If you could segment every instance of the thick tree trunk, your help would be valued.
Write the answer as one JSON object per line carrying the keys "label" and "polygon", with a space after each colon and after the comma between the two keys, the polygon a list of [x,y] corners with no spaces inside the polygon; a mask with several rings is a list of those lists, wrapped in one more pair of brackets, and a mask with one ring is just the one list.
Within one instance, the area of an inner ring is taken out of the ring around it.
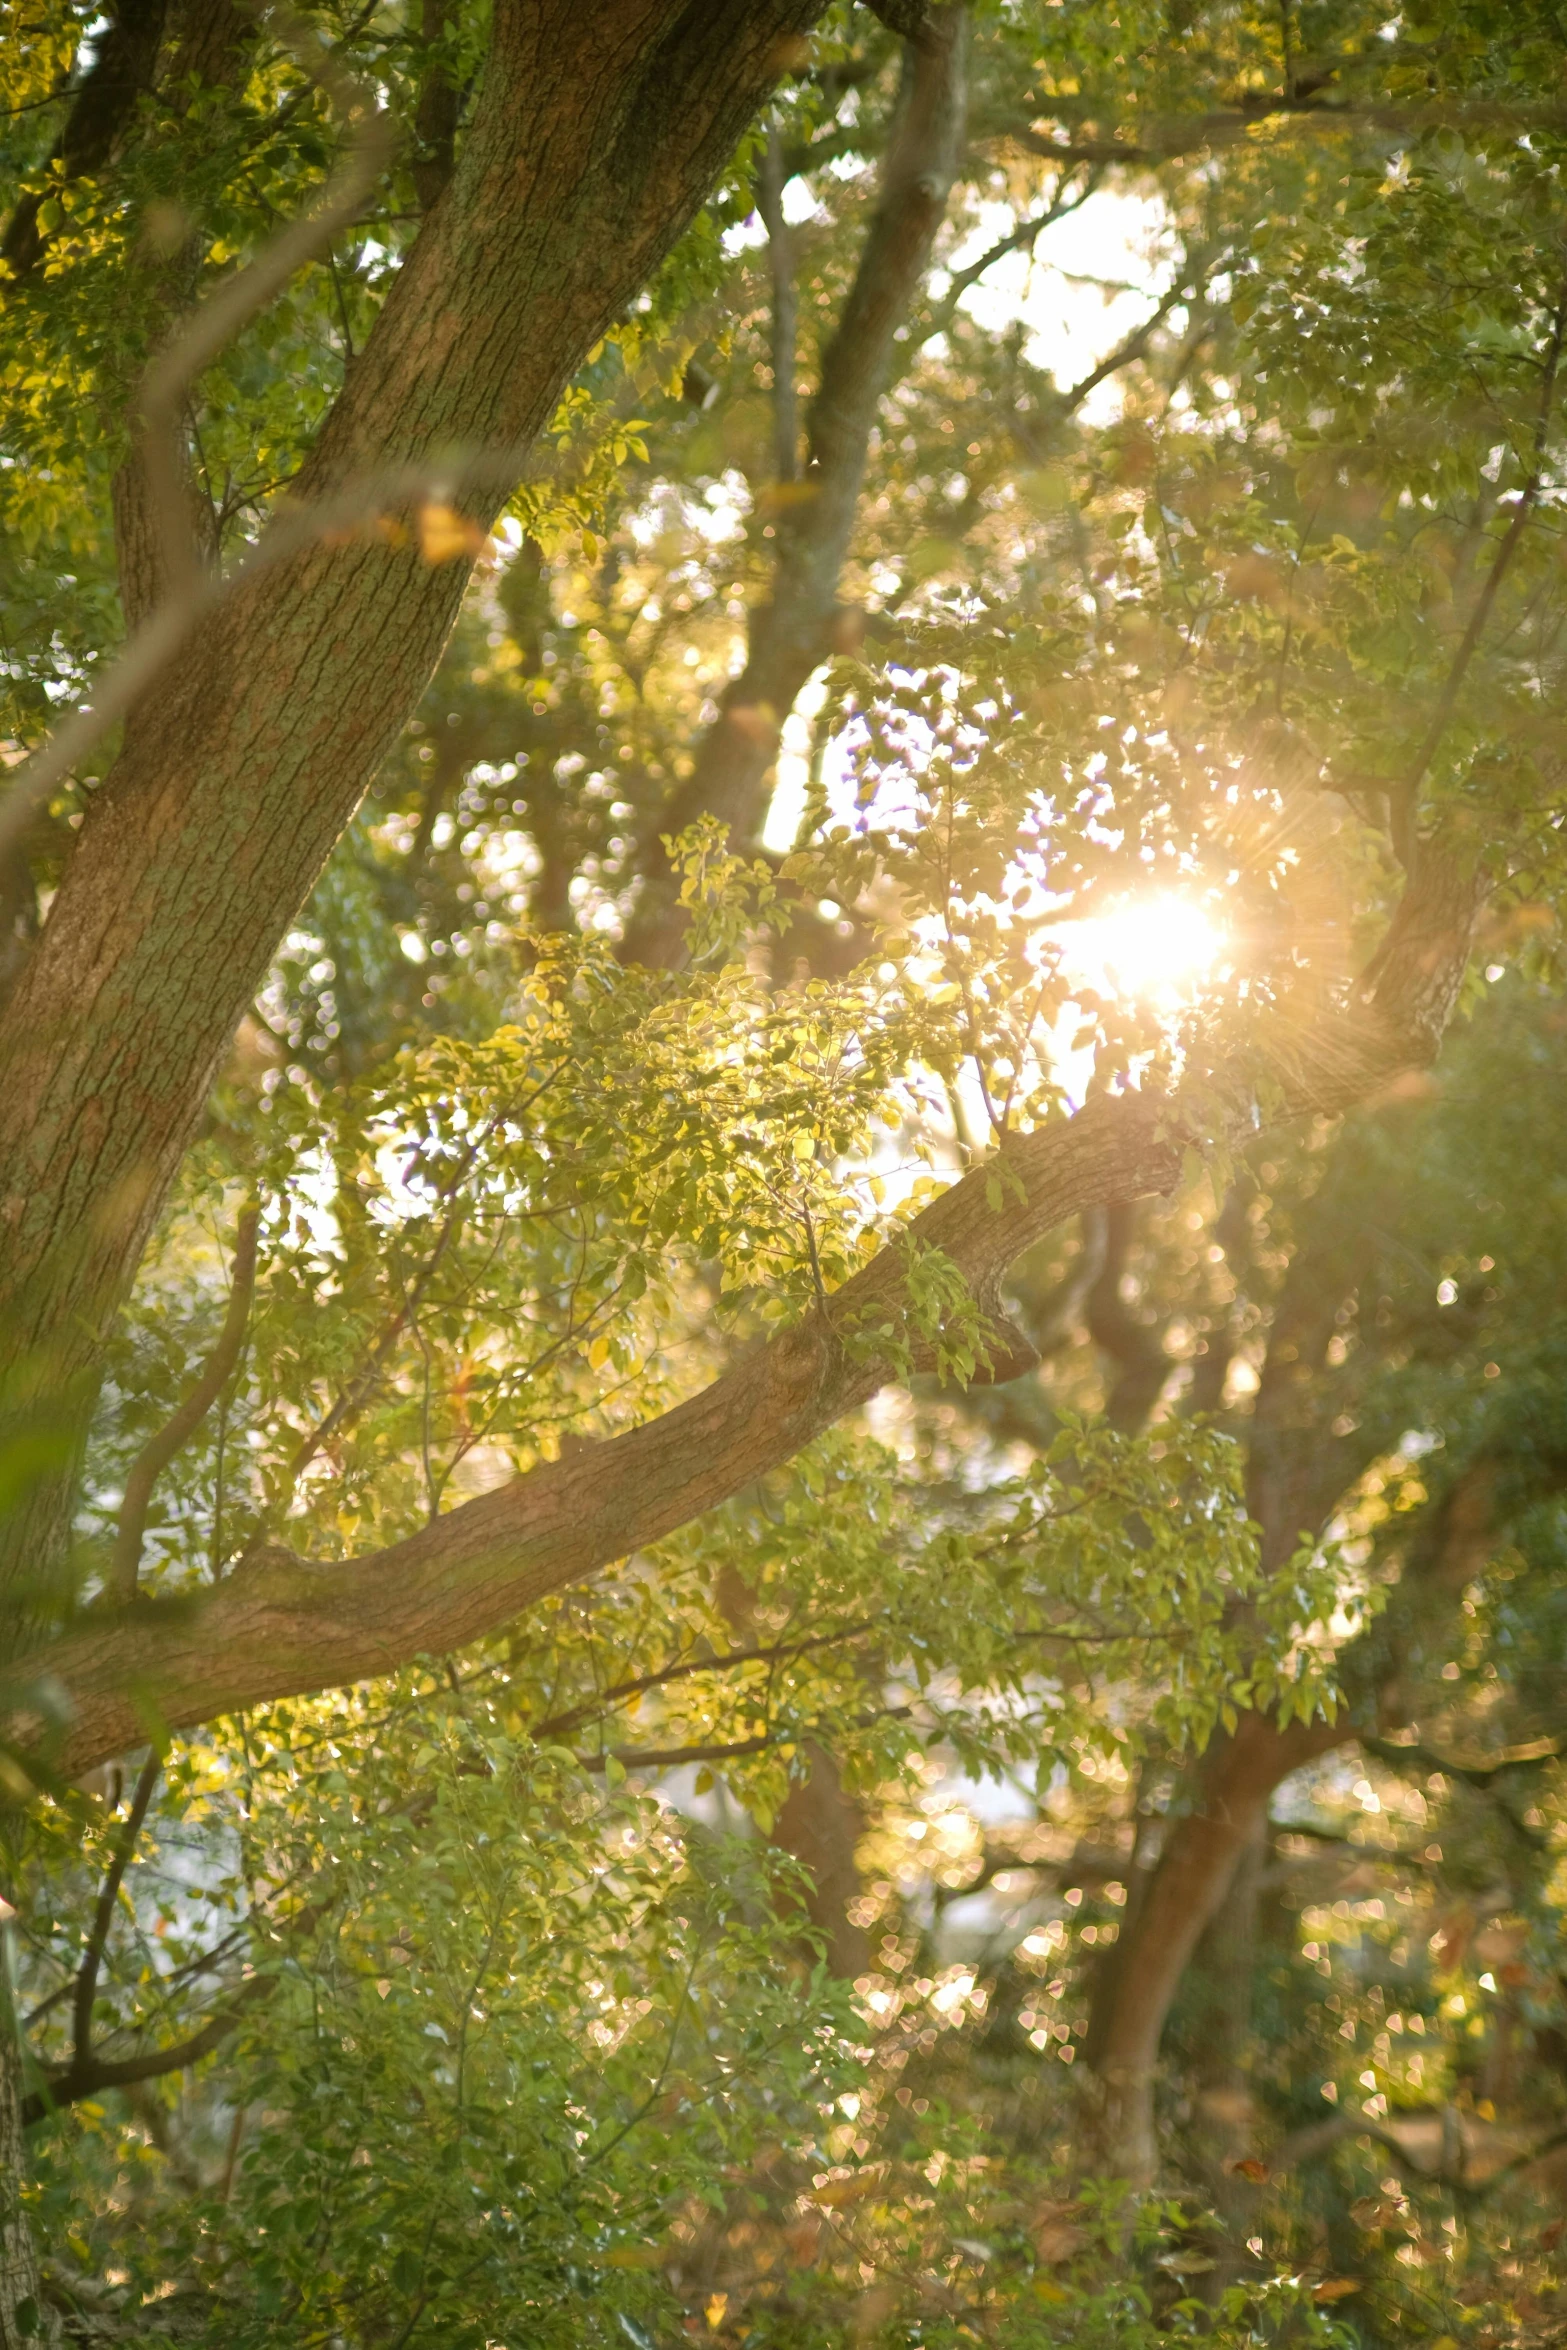
{"label": "thick tree trunk", "polygon": [[[43,1612],[59,1556],[69,1483],[107,1326],[123,1300],[231,1033],[287,926],[433,670],[467,584],[467,561],[436,563],[369,533],[347,544],[315,544],[257,577],[219,610],[143,702],[123,755],[97,797],[47,924],[0,1025],[0,1395],[21,1502],[0,1530],[0,1586],[10,1611]],[[499,0],[482,96],[451,185],[420,233],[295,489],[308,502],[391,465],[430,464],[455,448],[521,452],[546,424],[567,378],[658,264],[712,185],[819,0],[744,0],[716,22],[695,0],[627,0],[607,11]],[[498,499],[475,501],[486,524]]]}

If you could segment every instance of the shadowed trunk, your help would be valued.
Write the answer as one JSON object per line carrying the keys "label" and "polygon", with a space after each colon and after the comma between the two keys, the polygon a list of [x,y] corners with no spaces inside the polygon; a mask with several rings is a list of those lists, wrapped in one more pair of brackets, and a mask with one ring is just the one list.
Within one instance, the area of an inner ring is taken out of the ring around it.
{"label": "shadowed trunk", "polygon": [[854,1853],[864,1824],[861,1812],[844,1790],[837,1762],[828,1750],[813,1742],[808,1752],[808,1774],[793,1784],[773,1826],[773,1841],[793,1855],[809,1873],[813,1889],[806,1905],[811,1922],[823,1939],[825,1963],[834,1975],[850,1982],[867,1972],[871,1945],[865,1929],[854,1923],[850,1912],[861,1891]]}

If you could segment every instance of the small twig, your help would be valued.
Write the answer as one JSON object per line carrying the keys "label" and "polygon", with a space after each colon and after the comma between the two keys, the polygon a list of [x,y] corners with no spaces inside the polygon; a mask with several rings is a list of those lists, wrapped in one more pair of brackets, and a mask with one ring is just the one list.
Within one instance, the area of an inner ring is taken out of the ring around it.
{"label": "small twig", "polygon": [[160,1431],[144,1446],[127,1479],[109,1571],[109,1586],[118,1600],[127,1604],[135,1598],[147,1514],[158,1477],[195,1432],[232,1375],[243,1345],[253,1295],[260,1210],[252,1204],[239,1217],[228,1307],[220,1336],[197,1382]]}

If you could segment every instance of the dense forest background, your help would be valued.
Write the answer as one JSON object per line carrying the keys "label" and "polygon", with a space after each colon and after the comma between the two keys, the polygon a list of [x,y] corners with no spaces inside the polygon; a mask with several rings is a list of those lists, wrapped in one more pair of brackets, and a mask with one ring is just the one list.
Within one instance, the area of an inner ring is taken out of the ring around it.
{"label": "dense forest background", "polygon": [[[16,1067],[76,1050],[38,1020],[51,933],[132,772],[174,763],[191,717],[144,648],[170,613],[287,696],[312,664],[321,709],[413,707],[202,1074],[126,1298],[98,1316],[40,1416],[35,1352],[6,1357],[0,1499],[20,1524],[69,1492],[49,1576],[25,1570],[4,1660],[9,2104],[0,2340],[299,2346],[1305,2344],[1509,2350],[1567,2340],[1567,1004],[1562,977],[1567,15],[1544,0],[1006,0],[798,10],[718,183],[597,333],[536,441],[354,448],[360,488],[312,522],[303,500],[374,385],[416,247],[489,234],[470,170],[514,7],[36,5],[6,23],[0,463],[0,969]],[[111,1127],[159,1079],[137,1023],[221,892],[255,893],[244,826],[146,801],[137,826],[190,877],[70,1128]],[[323,601],[297,639],[244,569],[286,531],[448,602],[384,675]],[[1133,1096],[1145,1157],[1047,1211],[1019,1151],[1102,1131]],[[408,1624],[389,1595],[448,1525],[499,1593]],[[1429,1047],[1372,1068],[1340,1036],[1412,953]],[[748,1452],[707,1407],[802,1330],[818,1353]],[[144,370],[202,298],[286,256],[165,395]],[[921,1213],[967,1182],[977,1216],[1034,1218],[993,1280]],[[535,1478],[568,1499],[504,1584],[473,1545]],[[681,1431],[678,1462],[618,1473],[616,1445],[651,1422]],[[203,971],[250,954],[226,915],[201,936]],[[243,750],[269,773],[295,756],[283,715]],[[110,1210],[63,1191],[52,1226],[96,1234]],[[587,105],[570,49],[529,69]],[[523,352],[551,294],[494,323]],[[440,351],[438,301],[393,352]],[[334,172],[348,195],[292,248]]]}

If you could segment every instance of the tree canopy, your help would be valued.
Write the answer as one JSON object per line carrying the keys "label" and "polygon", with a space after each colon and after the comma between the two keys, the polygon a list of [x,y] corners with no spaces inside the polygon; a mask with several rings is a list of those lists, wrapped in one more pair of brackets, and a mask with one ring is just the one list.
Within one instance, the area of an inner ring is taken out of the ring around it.
{"label": "tree canopy", "polygon": [[46,3],[1,45],[0,1469],[6,1988],[0,2067],[0,2339],[343,2344],[1284,2342],[1539,2345],[1559,2338],[1550,2213],[1567,2121],[1562,1109],[1563,23],[1546,3],[1104,0],[493,7]]}

